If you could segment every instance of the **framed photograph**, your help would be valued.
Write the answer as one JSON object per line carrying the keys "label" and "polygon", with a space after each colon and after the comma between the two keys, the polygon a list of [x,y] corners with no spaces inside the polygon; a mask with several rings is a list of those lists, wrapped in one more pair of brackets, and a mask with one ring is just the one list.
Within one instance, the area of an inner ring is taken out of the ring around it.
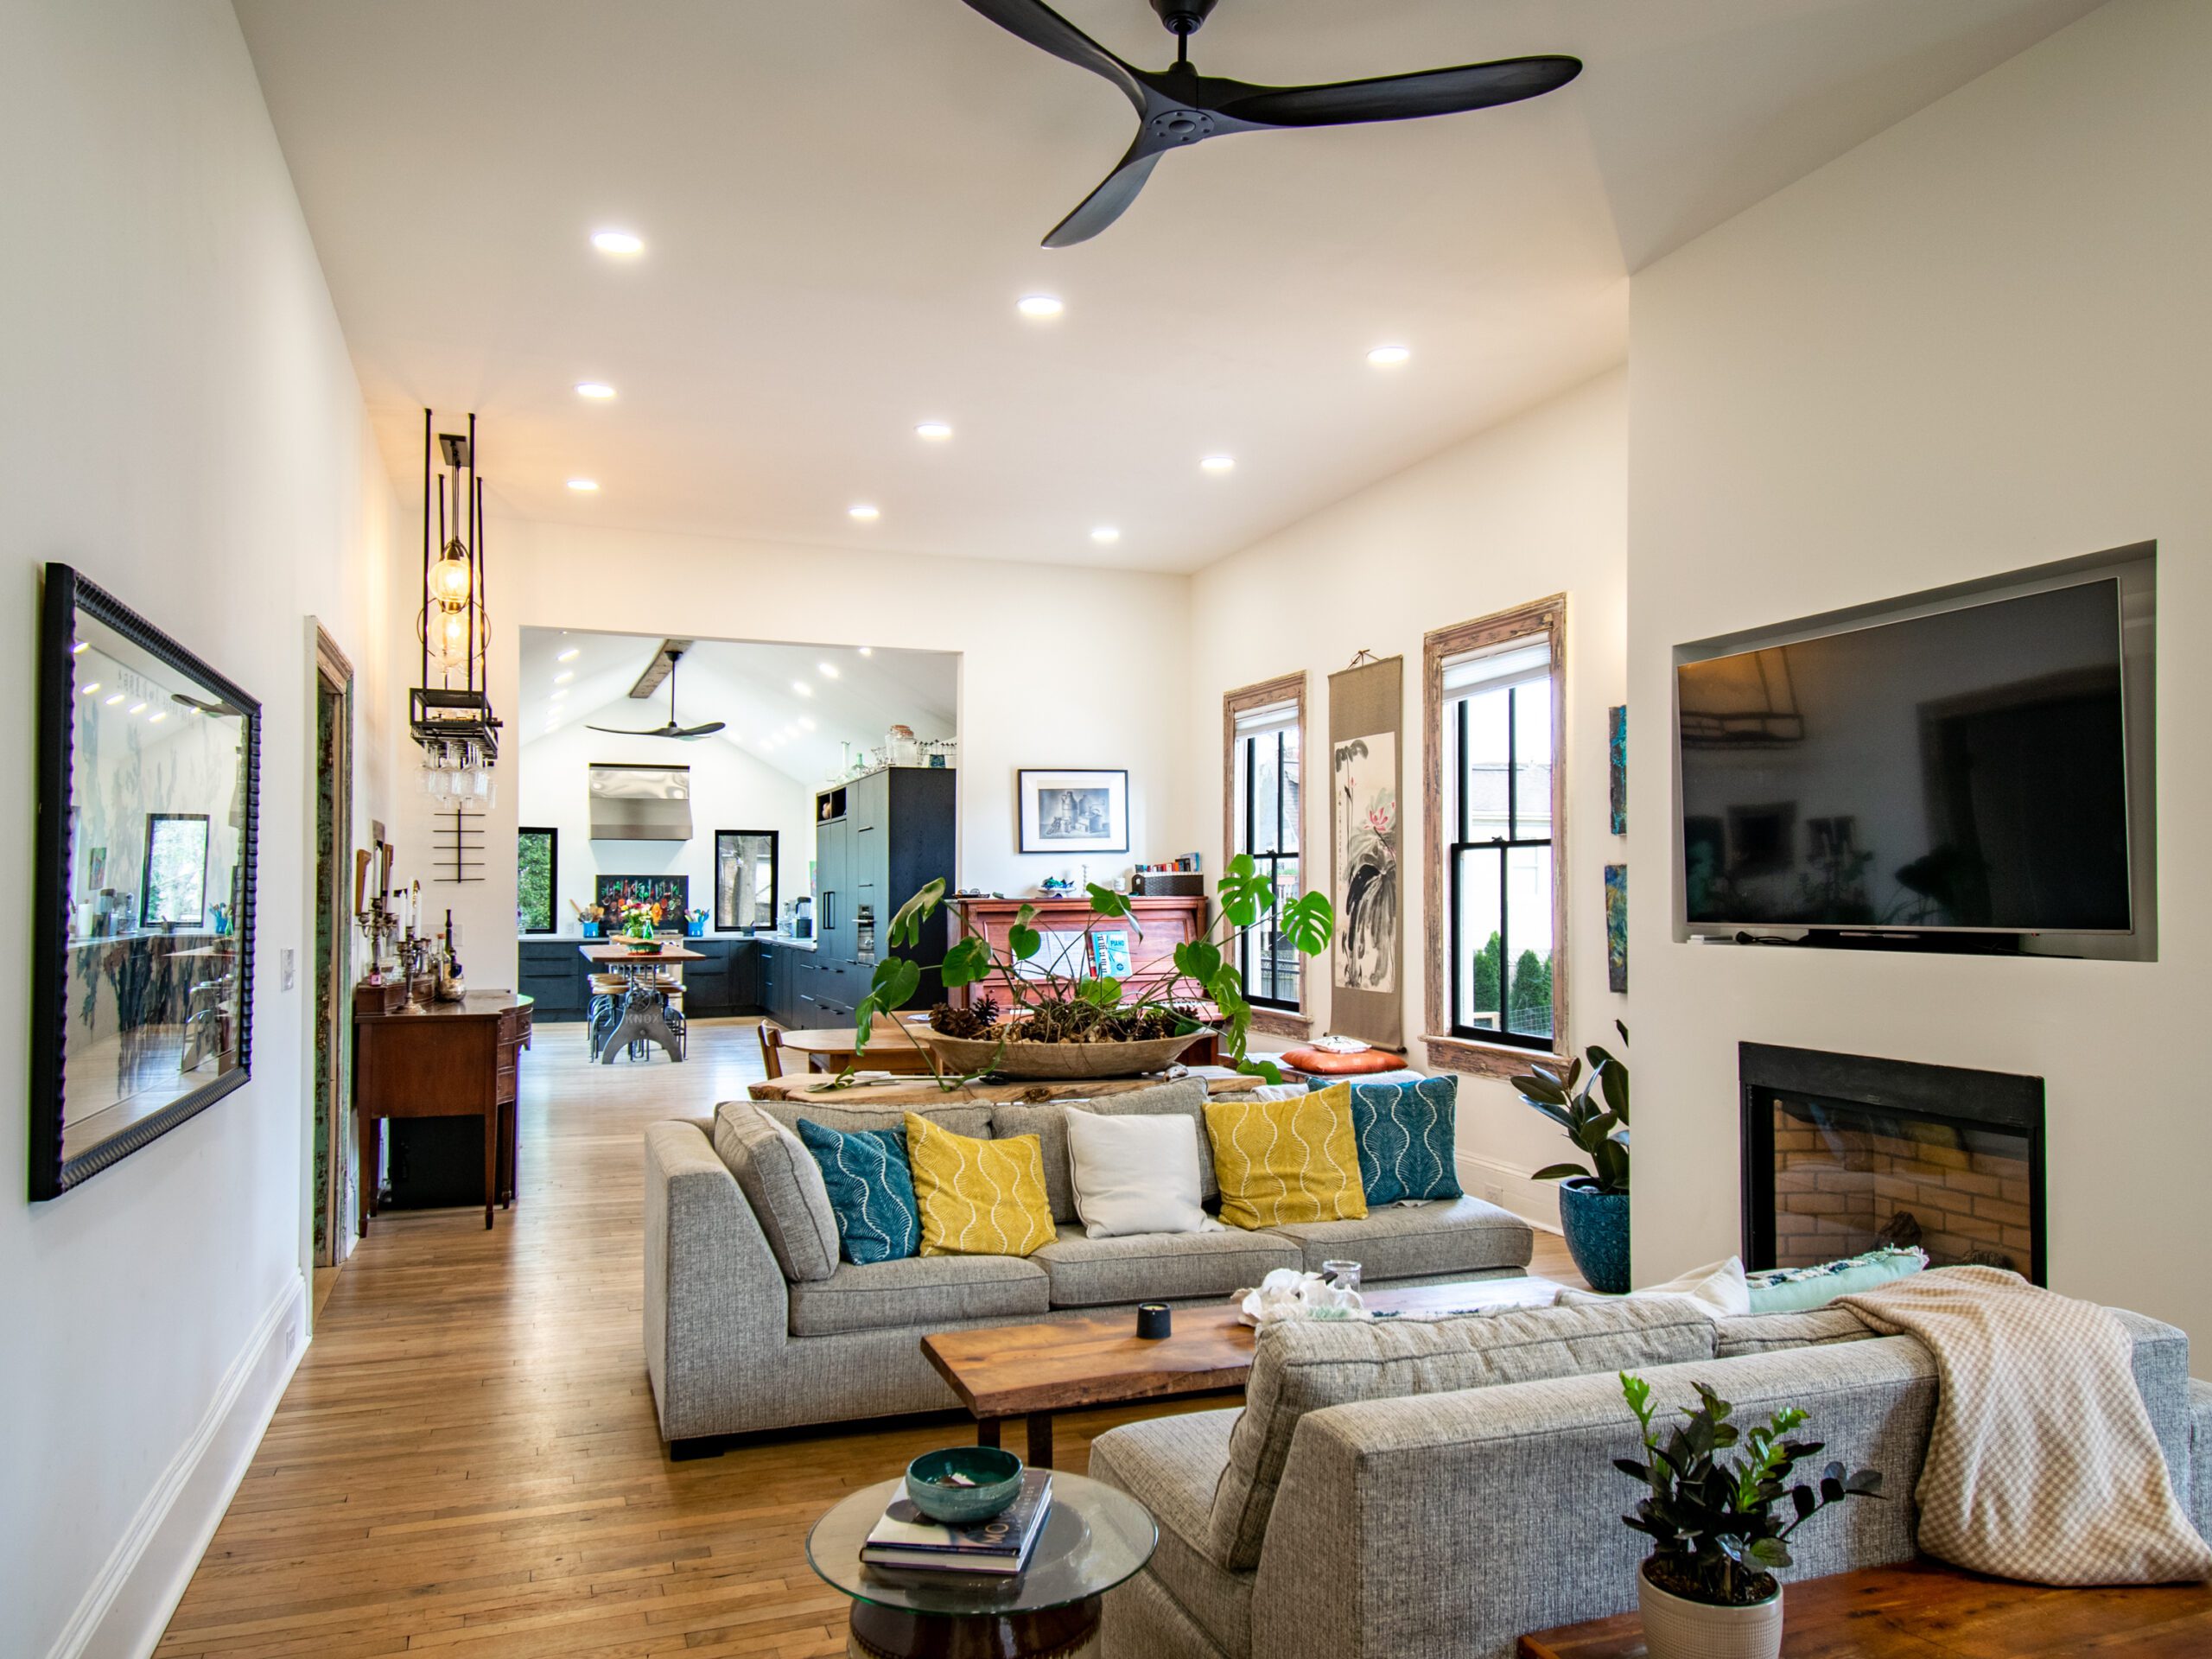
{"label": "framed photograph", "polygon": [[257,701],[152,623],[65,565],[47,566],[40,638],[39,808],[35,870],[29,1181],[31,1199],[51,1199],[143,1147],[244,1084],[251,1075],[260,707]]}
{"label": "framed photograph", "polygon": [[1018,770],[1019,851],[1027,854],[1127,853],[1129,849],[1127,770]]}

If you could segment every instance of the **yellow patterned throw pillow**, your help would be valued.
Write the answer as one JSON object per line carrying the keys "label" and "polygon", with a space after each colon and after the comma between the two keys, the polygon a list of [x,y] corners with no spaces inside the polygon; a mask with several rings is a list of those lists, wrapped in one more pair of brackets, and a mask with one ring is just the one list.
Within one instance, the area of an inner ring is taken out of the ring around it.
{"label": "yellow patterned throw pillow", "polygon": [[920,1218],[922,1255],[983,1255],[1027,1256],[1057,1236],[1044,1177],[1039,1136],[1033,1135],[985,1141],[957,1135],[911,1112],[903,1119],[910,1166]]}
{"label": "yellow patterned throw pillow", "polygon": [[1232,1096],[1210,1102],[1204,1109],[1222,1198],[1221,1219],[1249,1230],[1284,1224],[1363,1218],[1368,1214],[1352,1117],[1350,1084],[1340,1083],[1291,1100],[1246,1100]]}

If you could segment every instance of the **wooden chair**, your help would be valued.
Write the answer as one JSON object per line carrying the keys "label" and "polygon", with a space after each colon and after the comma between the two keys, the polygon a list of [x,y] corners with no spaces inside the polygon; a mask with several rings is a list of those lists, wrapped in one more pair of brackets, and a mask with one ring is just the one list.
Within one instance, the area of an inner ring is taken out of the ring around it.
{"label": "wooden chair", "polygon": [[782,1051],[783,1028],[764,1018],[758,1027],[765,1076],[772,1080],[785,1076]]}

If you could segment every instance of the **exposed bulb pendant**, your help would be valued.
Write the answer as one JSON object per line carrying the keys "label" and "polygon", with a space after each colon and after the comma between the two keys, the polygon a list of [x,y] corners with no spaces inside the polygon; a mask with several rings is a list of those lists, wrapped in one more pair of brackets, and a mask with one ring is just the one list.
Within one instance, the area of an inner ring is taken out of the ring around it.
{"label": "exposed bulb pendant", "polygon": [[424,751],[426,772],[426,787],[440,798],[487,801],[501,723],[493,714],[488,694],[489,620],[486,601],[483,481],[478,470],[476,420],[470,415],[467,435],[434,435],[433,411],[424,410],[423,536],[423,594],[416,629],[422,647],[419,683],[410,696],[410,731]]}

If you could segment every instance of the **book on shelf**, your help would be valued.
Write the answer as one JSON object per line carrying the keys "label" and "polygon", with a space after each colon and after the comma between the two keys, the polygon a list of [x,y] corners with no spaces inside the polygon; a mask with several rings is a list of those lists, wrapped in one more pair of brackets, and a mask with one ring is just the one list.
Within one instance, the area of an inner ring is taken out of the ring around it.
{"label": "book on shelf", "polygon": [[1026,1566],[1049,1513],[1052,1478],[1050,1470],[1030,1469],[1024,1471],[1021,1491],[1007,1510],[982,1522],[955,1526],[935,1522],[922,1515],[903,1491],[893,1498],[861,1548],[861,1560],[868,1565],[905,1570],[1006,1576],[1018,1574]]}

